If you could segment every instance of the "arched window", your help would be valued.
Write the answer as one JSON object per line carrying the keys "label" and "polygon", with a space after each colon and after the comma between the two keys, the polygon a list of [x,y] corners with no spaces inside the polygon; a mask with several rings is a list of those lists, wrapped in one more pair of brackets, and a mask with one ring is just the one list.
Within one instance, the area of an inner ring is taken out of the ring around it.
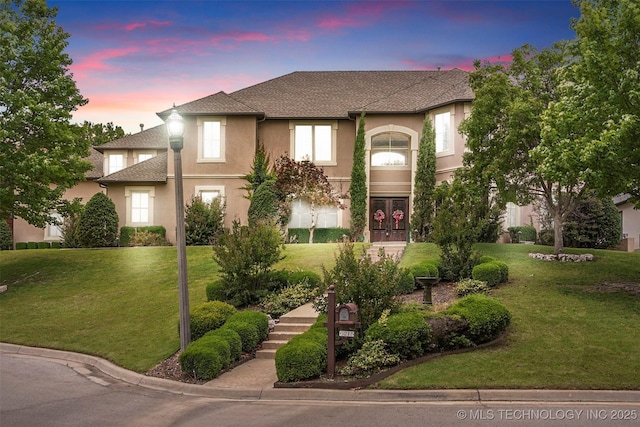
{"label": "arched window", "polygon": [[383,132],[372,137],[371,142],[371,166],[404,166],[408,165],[410,139],[408,135],[398,132]]}

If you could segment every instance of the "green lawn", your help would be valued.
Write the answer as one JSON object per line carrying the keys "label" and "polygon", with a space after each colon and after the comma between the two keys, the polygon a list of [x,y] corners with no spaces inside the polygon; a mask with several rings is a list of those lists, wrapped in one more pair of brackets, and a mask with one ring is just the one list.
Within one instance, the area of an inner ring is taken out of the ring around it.
{"label": "green lawn", "polygon": [[[640,282],[640,254],[592,250],[598,260],[584,264],[548,263],[527,258],[531,250],[549,252],[550,248],[524,245],[481,245],[482,252],[506,261],[510,268],[510,282],[491,292],[511,309],[513,319],[506,342],[500,347],[441,358],[401,372],[377,385],[382,388],[461,388],[476,387],[579,388],[639,389],[640,383],[640,297],[622,293],[595,292],[594,286],[607,282]],[[69,350],[99,355],[129,369],[143,372],[179,349],[176,250],[172,247],[83,250],[32,250],[0,252],[0,285],[8,285],[9,291],[0,295],[0,341]],[[192,305],[206,300],[205,286],[219,275],[210,247],[189,247],[188,257],[190,301]],[[332,266],[338,245],[333,244],[287,245],[284,259],[276,268],[307,269],[320,273],[322,265]],[[439,256],[437,248],[430,244],[414,244],[409,246],[401,264],[406,265]]]}

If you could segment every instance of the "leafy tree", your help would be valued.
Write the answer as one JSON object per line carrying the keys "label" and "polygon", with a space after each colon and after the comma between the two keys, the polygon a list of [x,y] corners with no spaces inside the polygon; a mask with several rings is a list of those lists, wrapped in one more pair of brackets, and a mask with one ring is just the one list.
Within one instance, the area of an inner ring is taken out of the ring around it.
{"label": "leafy tree", "polygon": [[255,191],[265,182],[275,180],[275,175],[270,169],[270,158],[266,153],[262,144],[259,144],[256,149],[253,162],[250,173],[242,177],[249,182],[244,188],[248,193],[247,198],[251,199]]}
{"label": "leafy tree", "polygon": [[424,122],[418,151],[417,168],[415,175],[415,184],[413,198],[413,212],[411,224],[415,241],[427,241],[431,230],[434,213],[434,194],[436,182],[436,177],[435,132],[430,120],[426,119]]}
{"label": "leafy tree", "polygon": [[580,201],[575,210],[568,216],[564,225],[564,231],[565,245],[570,247],[589,248],[598,248],[605,249],[617,246],[619,244],[621,233],[621,226],[620,215],[611,197],[600,198],[591,192],[587,197]]}
{"label": "leafy tree", "polygon": [[351,180],[349,192],[351,200],[350,213],[350,233],[353,240],[358,240],[363,234],[367,219],[366,215],[367,207],[367,193],[365,163],[366,162],[365,141],[365,113],[361,112],[359,124],[354,146],[353,161],[351,176]]}
{"label": "leafy tree", "polygon": [[441,262],[440,267],[443,277],[449,280],[455,281],[466,278],[470,278],[472,270],[479,260],[479,254],[474,250],[474,246],[478,241],[486,220],[478,211],[478,207],[482,202],[482,198],[475,190],[473,186],[466,185],[459,176],[455,176],[452,185],[445,181],[436,190],[436,203],[438,207],[434,222],[433,239],[441,251]]}
{"label": "leafy tree", "polygon": [[217,238],[223,231],[223,226],[225,211],[225,207],[224,203],[217,199],[212,200],[211,203],[206,203],[199,197],[193,197],[189,203],[185,206],[185,239],[187,245],[209,245],[214,244]]}
{"label": "leafy tree", "polygon": [[9,250],[13,249],[13,239],[11,230],[8,223],[3,219],[0,223],[0,250]]}
{"label": "leafy tree", "polygon": [[231,230],[226,229],[213,248],[215,261],[219,264],[223,277],[222,291],[225,295],[227,300],[238,306],[256,303],[266,292],[268,283],[267,276],[272,266],[283,258],[281,254],[283,241],[277,229],[272,226],[261,224],[242,226],[238,221],[234,221]]}
{"label": "leafy tree", "polygon": [[496,187],[505,201],[510,201],[523,205],[542,199],[553,218],[555,239],[555,254],[563,251],[562,226],[565,219],[582,196],[585,187],[580,175],[581,166],[575,149],[568,149],[557,155],[562,157],[562,165],[551,169],[540,149],[542,141],[542,118],[552,102],[557,100],[558,72],[563,60],[563,51],[559,45],[552,49],[538,51],[527,45],[513,51],[513,62],[508,66],[504,64],[476,63],[476,70],[470,74],[470,84],[475,93],[474,107],[470,116],[460,125],[460,131],[467,136],[467,146],[470,151],[464,155],[465,164],[475,176],[482,176],[484,182],[489,182]]}
{"label": "leafy tree", "polygon": [[50,212],[56,210],[60,200],[65,191],[84,179],[84,174],[92,166],[82,158],[88,156],[90,143],[77,137],[70,122],[72,111],[88,102],[81,95],[69,71],[72,60],[63,50],[67,47],[69,34],[56,24],[57,8],[48,8],[44,0],[3,0],[0,4],[0,110],[0,216],[2,221],[15,215],[36,226],[43,227],[52,221]]}
{"label": "leafy tree", "polygon": [[605,197],[627,192],[636,198],[636,206],[640,207],[640,67],[638,62],[640,33],[640,4],[635,0],[574,0],[581,13],[580,18],[571,22],[577,38],[568,42],[567,63],[558,71],[563,83],[558,89],[559,97],[543,116],[543,144],[537,151],[549,173],[579,164],[579,178],[600,192]]}
{"label": "leafy tree", "polygon": [[95,124],[87,121],[85,121],[81,124],[76,126],[76,130],[79,139],[86,141],[92,146],[96,146],[104,144],[123,137],[125,136],[124,130],[119,126],[114,126],[113,122],[109,122],[105,125],[100,123]]}
{"label": "leafy tree", "polygon": [[118,216],[113,202],[104,193],[96,193],[87,203],[78,223],[77,236],[78,240],[83,247],[109,247],[115,245],[118,235]]}
{"label": "leafy tree", "polygon": [[62,216],[63,220],[62,224],[59,225],[62,233],[62,246],[68,248],[77,248],[81,246],[78,236],[78,225],[81,217],[84,212],[85,206],[81,203],[82,199],[80,198],[76,198],[70,202],[66,200],[63,201],[63,205],[58,209],[58,213]]}
{"label": "leafy tree", "polygon": [[[285,154],[280,157],[275,163],[276,187],[283,202],[284,208],[280,211],[290,213],[290,205],[293,200],[300,199],[309,203],[311,207],[311,223],[309,229],[309,243],[313,243],[313,233],[317,225],[317,219],[318,213],[315,208],[318,206],[339,206],[339,200],[322,168],[316,167],[311,161],[296,161],[290,158]],[[287,213],[286,218],[290,217]]]}

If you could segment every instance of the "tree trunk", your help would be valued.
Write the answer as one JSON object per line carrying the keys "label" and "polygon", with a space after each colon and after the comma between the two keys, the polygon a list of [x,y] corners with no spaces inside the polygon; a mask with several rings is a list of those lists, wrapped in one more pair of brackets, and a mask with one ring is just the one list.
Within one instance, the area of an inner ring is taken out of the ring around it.
{"label": "tree trunk", "polygon": [[553,217],[554,227],[554,254],[558,255],[559,254],[563,253],[564,249],[563,240],[563,219],[561,214],[556,210]]}
{"label": "tree trunk", "polygon": [[312,203],[310,203],[311,213],[311,223],[309,229],[309,244],[313,244],[313,239],[314,231],[316,227],[317,215],[315,209],[315,205],[312,201]]}

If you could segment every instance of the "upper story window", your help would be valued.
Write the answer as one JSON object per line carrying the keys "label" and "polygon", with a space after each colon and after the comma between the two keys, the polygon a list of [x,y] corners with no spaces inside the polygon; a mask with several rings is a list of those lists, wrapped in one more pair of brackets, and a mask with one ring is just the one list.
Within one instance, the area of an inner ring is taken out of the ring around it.
{"label": "upper story window", "polygon": [[112,153],[108,155],[108,174],[114,173],[124,169],[125,165],[125,158],[124,154],[120,153]]}
{"label": "upper story window", "polygon": [[226,120],[223,118],[200,118],[197,120],[198,128],[198,162],[225,162],[225,134]]}
{"label": "upper story window", "polygon": [[408,166],[410,139],[408,135],[398,132],[384,132],[371,137],[371,166]]}
{"label": "upper story window", "polygon": [[292,151],[294,160],[299,161],[308,160],[320,165],[325,164],[335,164],[336,160],[335,155],[336,150],[337,122],[332,123],[323,122],[319,123],[295,123],[290,126],[292,133]]}
{"label": "upper story window", "polygon": [[154,155],[151,153],[138,153],[137,155],[137,159],[138,163],[143,161],[151,159]]}
{"label": "upper story window", "polygon": [[434,115],[434,125],[436,137],[435,139],[436,145],[436,153],[443,153],[453,151],[453,145],[451,129],[451,115],[450,111]]}

